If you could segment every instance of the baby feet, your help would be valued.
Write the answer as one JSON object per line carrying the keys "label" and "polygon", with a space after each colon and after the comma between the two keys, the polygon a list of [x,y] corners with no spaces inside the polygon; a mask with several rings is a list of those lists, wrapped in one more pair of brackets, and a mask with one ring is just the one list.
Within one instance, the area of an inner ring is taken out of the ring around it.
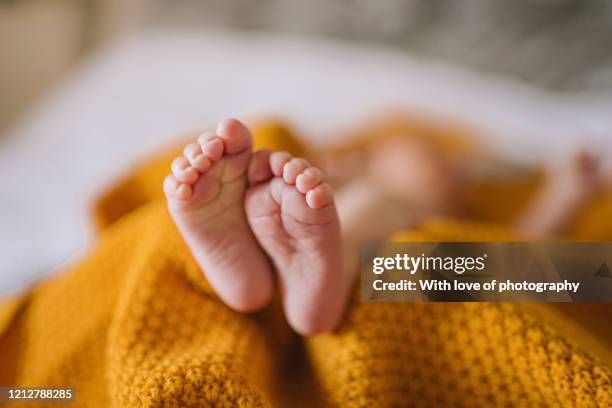
{"label": "baby feet", "polygon": [[211,285],[223,301],[235,310],[247,312],[261,309],[270,301],[274,288],[274,277],[266,253],[276,270],[288,322],[299,333],[308,335],[331,330],[340,322],[352,280],[342,268],[340,230],[331,188],[322,181],[322,173],[302,159],[292,158],[287,152],[273,153],[263,150],[251,154],[252,140],[249,130],[236,119],[221,121],[215,133],[203,133],[197,142],[187,146],[182,157],[175,159],[172,166],[172,174],[165,179],[164,186],[170,213],[189,248]]}

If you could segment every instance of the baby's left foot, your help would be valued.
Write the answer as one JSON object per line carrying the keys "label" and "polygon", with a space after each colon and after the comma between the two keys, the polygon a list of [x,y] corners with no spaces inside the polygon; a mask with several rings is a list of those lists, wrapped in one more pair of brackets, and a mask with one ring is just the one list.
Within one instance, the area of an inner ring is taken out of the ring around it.
{"label": "baby's left foot", "polygon": [[247,217],[254,234],[275,265],[278,275],[280,288],[287,320],[296,331],[304,335],[309,335],[332,330],[339,324],[344,310],[352,278],[342,266],[342,252],[339,223],[331,188],[328,184],[322,182],[322,173],[303,159],[293,158],[286,152],[259,151],[254,154],[249,171],[249,181],[252,186],[247,191],[245,205]]}

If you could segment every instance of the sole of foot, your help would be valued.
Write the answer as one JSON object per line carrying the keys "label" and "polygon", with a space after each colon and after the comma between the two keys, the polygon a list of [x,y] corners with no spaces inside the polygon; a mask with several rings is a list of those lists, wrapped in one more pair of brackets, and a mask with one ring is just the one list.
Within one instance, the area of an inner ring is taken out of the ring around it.
{"label": "sole of foot", "polygon": [[248,129],[238,120],[228,119],[219,123],[215,132],[205,132],[193,143],[186,146],[182,156],[176,158],[172,165],[172,173],[165,178],[164,187],[169,211],[189,249],[215,291],[228,306],[240,312],[256,311],[266,306],[272,298],[274,287],[274,280],[270,264],[255,238],[247,221],[244,205],[245,194],[247,187],[247,174],[252,156],[252,138]]}
{"label": "sole of foot", "polygon": [[346,305],[352,279],[343,268],[340,227],[331,187],[323,181],[323,173],[301,158],[294,158],[288,153],[262,150],[255,153],[249,171],[249,182],[251,186],[247,191],[245,205],[248,221],[261,247],[265,250],[275,267],[287,320],[294,330],[303,335],[311,335],[333,330],[340,322]]}

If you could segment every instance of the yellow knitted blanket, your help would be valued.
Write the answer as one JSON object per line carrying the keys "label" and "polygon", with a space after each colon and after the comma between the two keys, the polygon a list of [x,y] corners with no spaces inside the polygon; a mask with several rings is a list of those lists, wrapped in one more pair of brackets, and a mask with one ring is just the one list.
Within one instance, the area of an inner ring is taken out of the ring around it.
{"label": "yellow knitted blanket", "polygon": [[[101,233],[89,255],[68,270],[45,281],[21,296],[0,302],[0,386],[72,387],[77,391],[74,406],[157,407],[191,406],[250,407],[488,407],[493,406],[612,407],[612,304],[411,303],[403,304],[366,304],[359,301],[356,293],[343,324],[337,332],[302,340],[291,333],[276,305],[257,315],[237,314],[223,305],[212,292],[168,216],[160,187],[172,156],[164,155],[139,168],[99,200],[94,216]],[[518,240],[510,230],[492,222],[501,220],[506,214],[489,213],[487,222],[437,220],[424,225],[421,229],[396,235],[395,239],[423,241]],[[591,210],[576,229],[576,238],[611,239],[610,213],[612,208],[609,202]],[[282,127],[271,126],[255,129],[257,144],[301,152]],[[491,200],[491,188],[516,188],[511,186],[482,186],[474,190],[474,208],[499,208]]]}

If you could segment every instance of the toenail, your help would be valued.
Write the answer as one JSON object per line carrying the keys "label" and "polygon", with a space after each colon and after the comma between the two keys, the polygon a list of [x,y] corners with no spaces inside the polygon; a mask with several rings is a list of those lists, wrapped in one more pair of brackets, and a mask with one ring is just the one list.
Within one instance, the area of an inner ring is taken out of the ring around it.
{"label": "toenail", "polygon": [[284,168],[283,171],[283,176],[286,177],[290,177],[292,172],[297,169],[295,164],[291,163],[287,163]]}
{"label": "toenail", "polygon": [[194,162],[201,165],[205,163],[206,157],[204,154],[200,154],[194,158]]}
{"label": "toenail", "polygon": [[323,177],[323,173],[318,169],[314,167],[310,167],[306,169],[305,170],[303,174],[308,175],[308,176],[318,180],[321,181]]}
{"label": "toenail", "polygon": [[215,160],[223,154],[223,143],[221,139],[217,138],[206,142],[202,147],[203,152]]}
{"label": "toenail", "polygon": [[181,169],[180,174],[185,175],[189,175],[191,174],[196,170],[192,167],[186,167],[188,168]]}
{"label": "toenail", "polygon": [[177,195],[182,196],[188,193],[188,188],[186,185],[182,184],[177,188]]}
{"label": "toenail", "polygon": [[305,159],[301,158],[293,158],[290,163],[292,163],[297,166],[301,167],[305,167],[304,168],[309,166],[309,164]]}
{"label": "toenail", "polygon": [[210,141],[218,137],[215,133],[216,132],[209,131],[207,131],[203,133],[198,137],[198,142],[203,145]]}
{"label": "toenail", "polygon": [[300,177],[305,183],[312,184],[315,182],[315,179],[311,176],[307,174],[301,174],[301,175],[297,177]]}

